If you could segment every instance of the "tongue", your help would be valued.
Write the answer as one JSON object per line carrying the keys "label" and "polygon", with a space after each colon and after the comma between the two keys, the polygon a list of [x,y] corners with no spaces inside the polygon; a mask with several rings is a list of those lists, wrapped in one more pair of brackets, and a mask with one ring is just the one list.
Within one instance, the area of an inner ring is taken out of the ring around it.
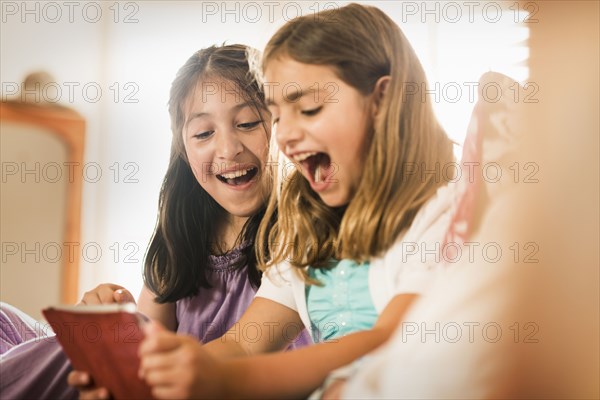
{"label": "tongue", "polygon": [[310,158],[308,167],[311,174],[315,183],[319,183],[324,181],[327,177],[331,164],[330,158],[327,154],[323,153],[318,153],[318,154]]}
{"label": "tongue", "polygon": [[251,169],[247,171],[245,175],[234,178],[228,179],[223,178],[225,177],[219,176],[220,180],[230,185],[235,186],[244,184],[250,181],[255,177],[257,173],[257,169],[255,168],[251,168]]}
{"label": "tongue", "polygon": [[227,183],[235,186],[240,185],[246,183],[250,181],[252,177],[252,174],[249,173],[245,174],[245,175],[231,179],[227,179]]}

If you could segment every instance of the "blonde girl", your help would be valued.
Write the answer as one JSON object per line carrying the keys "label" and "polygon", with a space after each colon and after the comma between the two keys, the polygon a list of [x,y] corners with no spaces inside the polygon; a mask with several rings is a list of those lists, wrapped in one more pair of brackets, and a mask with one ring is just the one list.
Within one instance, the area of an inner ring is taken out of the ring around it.
{"label": "blonde girl", "polygon": [[[267,43],[262,64],[266,101],[271,112],[274,133],[281,153],[297,165],[297,172],[278,180],[279,189],[266,210],[266,221],[277,213],[277,221],[272,229],[264,222],[259,229],[258,262],[266,271],[257,296],[239,322],[237,330],[226,333],[222,338],[202,347],[193,339],[170,334],[154,324],[141,347],[142,365],[140,373],[152,387],[156,398],[190,397],[225,398],[251,397],[264,398],[306,397],[323,382],[331,371],[357,360],[386,341],[413,302],[435,277],[435,256],[424,260],[419,253],[405,251],[409,243],[433,247],[442,240],[449,218],[451,204],[444,176],[419,173],[419,169],[431,171],[453,161],[452,144],[434,116],[431,104],[405,92],[409,84],[426,85],[425,73],[410,45],[398,27],[387,15],[375,8],[353,4],[345,7],[298,18],[285,24]],[[285,353],[255,355],[280,350],[295,337],[289,333],[295,326],[310,328],[316,345]],[[251,327],[257,330],[259,335],[234,335]]]}

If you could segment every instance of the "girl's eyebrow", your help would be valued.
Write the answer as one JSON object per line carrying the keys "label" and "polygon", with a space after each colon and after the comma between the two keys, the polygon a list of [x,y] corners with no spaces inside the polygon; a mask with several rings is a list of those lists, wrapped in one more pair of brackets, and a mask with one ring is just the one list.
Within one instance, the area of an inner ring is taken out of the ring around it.
{"label": "girl's eyebrow", "polygon": [[[304,89],[300,88],[299,90],[295,90],[290,93],[285,93],[283,97],[285,102],[292,103],[297,101],[304,96],[312,94],[321,92],[322,90],[320,87],[314,88],[314,83],[312,86]],[[273,98],[267,97],[265,102],[267,106],[276,106],[278,105]]]}
{"label": "girl's eyebrow", "polygon": [[[194,119],[199,118],[201,118],[212,115],[208,112],[198,112],[196,113],[192,113],[187,119],[184,126]],[[247,107],[251,107],[253,105],[249,102],[248,101],[241,103],[231,108],[230,112],[232,113],[236,113]]]}

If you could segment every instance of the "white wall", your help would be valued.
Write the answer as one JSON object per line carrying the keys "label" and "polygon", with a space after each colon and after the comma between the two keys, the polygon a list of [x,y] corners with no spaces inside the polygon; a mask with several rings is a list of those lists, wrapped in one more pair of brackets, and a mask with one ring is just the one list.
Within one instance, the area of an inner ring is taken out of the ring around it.
{"label": "white wall", "polygon": [[[177,70],[195,50],[214,44],[239,42],[261,47],[269,36],[263,31],[272,28],[264,18],[252,23],[255,17],[242,11],[225,17],[234,23],[222,24],[220,12],[213,15],[209,4],[198,2],[78,2],[73,6],[60,2],[18,2],[2,1],[1,66],[2,98],[10,98],[15,84],[19,85],[27,73],[42,69],[51,73],[62,92],[58,98],[47,92],[48,99],[72,106],[87,119],[81,249],[86,245],[89,252],[81,254],[80,294],[101,282],[108,281],[123,284],[137,294],[141,286],[142,260],[155,224],[159,188],[167,166],[170,141],[169,117],[167,112],[168,90]],[[14,282],[25,288],[25,282]],[[100,88],[101,95],[97,96],[96,88]]]}
{"label": "white wall", "polygon": [[[196,2],[189,1],[75,2],[26,2],[2,1],[1,54],[1,78],[4,98],[6,83],[20,82],[26,73],[38,69],[50,71],[64,90],[62,102],[75,108],[85,116],[88,126],[85,158],[88,166],[84,188],[82,224],[82,247],[87,244],[90,252],[81,259],[80,293],[105,280],[122,284],[137,294],[141,286],[142,260],[155,223],[158,193],[162,178],[167,166],[170,138],[167,104],[169,86],[178,68],[195,51],[208,45],[225,43],[243,43],[261,48],[280,23],[295,16],[334,6],[333,2]],[[489,58],[498,51],[488,45],[493,37],[512,39],[501,31],[501,25],[514,25],[512,12],[506,10],[501,23],[489,22],[481,8],[475,9],[473,22],[464,7],[458,20],[439,2],[437,10],[420,9],[422,2],[362,2],[380,6],[400,23],[425,65],[431,83],[440,85],[440,98],[435,105],[442,122],[456,142],[462,142],[474,100],[469,101],[464,83],[477,81],[480,74],[490,68],[504,70],[515,61],[514,57]],[[465,90],[459,101],[447,101],[441,89],[450,82],[456,83]],[[73,100],[69,98],[66,82],[76,82]],[[526,79],[527,70],[516,71],[517,79]],[[102,95],[96,102],[94,89],[102,89]],[[95,183],[97,166],[103,175]],[[93,250],[100,248],[102,256],[96,256]],[[89,90],[84,94],[81,89],[87,84]]]}

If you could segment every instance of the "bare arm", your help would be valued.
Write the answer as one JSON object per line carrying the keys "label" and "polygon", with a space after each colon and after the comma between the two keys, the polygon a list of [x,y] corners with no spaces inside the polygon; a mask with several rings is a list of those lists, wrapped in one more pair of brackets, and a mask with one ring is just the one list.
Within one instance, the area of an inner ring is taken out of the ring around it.
{"label": "bare arm", "polygon": [[[193,354],[197,348],[199,352],[210,354],[217,359],[245,356],[282,350],[296,338],[296,334],[303,330],[303,325],[297,312],[276,302],[262,298],[255,298],[237,323],[232,327],[221,337],[203,345],[194,338],[184,335],[175,335],[152,325],[139,350],[142,357],[142,370],[155,368],[159,366],[164,369],[171,368],[181,368],[190,372],[195,368],[202,369],[203,365],[192,365],[197,360],[189,360],[185,354]],[[178,357],[184,358],[191,364],[186,366]]]}
{"label": "bare arm", "polygon": [[[136,309],[150,318],[158,321],[168,329],[174,331],[176,328],[175,303],[158,304],[154,301],[155,295],[151,290],[144,285],[140,294]],[[107,283],[99,285],[95,288],[85,293],[79,305],[107,304],[114,303],[135,302],[133,295],[126,289],[119,285]]]}
{"label": "bare arm", "polygon": [[372,351],[388,340],[399,324],[408,308],[418,296],[413,294],[401,294],[392,299],[383,311],[374,327],[370,330],[354,333],[332,342],[324,343],[290,352],[265,355],[250,358],[231,360],[223,364],[227,372],[224,376],[226,383],[222,386],[225,390],[224,397],[282,397],[298,397],[307,396],[315,389],[320,386],[329,373],[335,369],[350,363]]}
{"label": "bare arm", "polygon": [[172,398],[197,397],[199,392],[203,396],[220,398],[221,396],[206,390],[205,378],[209,379],[209,385],[221,385],[221,375],[215,381],[207,375],[217,371],[215,361],[284,349],[295,338],[295,334],[304,327],[297,312],[276,302],[262,298],[255,298],[238,323],[221,337],[204,346],[194,338],[184,335],[176,335],[166,331],[156,324],[150,324],[146,330],[146,338],[140,346],[141,365],[140,373],[151,386],[155,397]]}
{"label": "bare arm", "polygon": [[151,319],[158,321],[164,326],[171,331],[175,331],[177,327],[176,318],[176,308],[175,303],[170,303],[160,304],[155,302],[154,300],[156,296],[151,290],[144,285],[140,294],[138,301],[138,311],[139,311]]}
{"label": "bare arm", "polygon": [[218,358],[252,355],[277,351],[285,349],[296,337],[297,333],[301,332],[304,326],[297,312],[287,307],[268,299],[257,297],[252,302],[237,323],[220,338],[216,339],[205,345],[204,349]]}
{"label": "bare arm", "polygon": [[[281,349],[289,341],[276,339],[276,335],[285,332],[285,323],[292,322],[300,323],[300,318],[296,312],[269,300],[257,298],[241,320],[255,323],[262,315],[262,322],[278,321],[273,340],[262,338],[256,343],[250,343],[242,337],[241,341],[225,339],[224,343],[211,342],[208,346],[202,346],[190,339],[164,333],[152,333],[139,349],[142,359],[141,374],[153,388],[153,396],[160,398],[188,397],[217,398],[268,398],[305,397],[320,385],[330,372],[359,358],[381,345],[391,336],[408,308],[417,296],[412,294],[403,294],[395,297],[387,306],[371,330],[355,333],[334,341],[313,346],[290,352],[231,358],[236,355],[252,355]],[[269,309],[282,314],[271,314]]]}

